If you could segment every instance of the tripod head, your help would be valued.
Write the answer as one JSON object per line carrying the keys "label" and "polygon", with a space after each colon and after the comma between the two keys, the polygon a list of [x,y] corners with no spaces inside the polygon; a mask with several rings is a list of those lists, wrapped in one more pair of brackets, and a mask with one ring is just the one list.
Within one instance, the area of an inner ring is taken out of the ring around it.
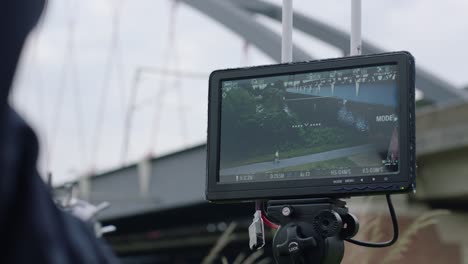
{"label": "tripod head", "polygon": [[348,212],[345,202],[340,200],[325,198],[318,199],[278,200],[268,202],[267,213],[268,217],[281,225],[274,238],[273,243],[273,250],[275,259],[278,264],[288,264],[292,263],[299,264],[315,263],[326,264],[337,264],[341,262],[344,254],[344,240],[352,237],[359,231],[359,224],[356,217]]}

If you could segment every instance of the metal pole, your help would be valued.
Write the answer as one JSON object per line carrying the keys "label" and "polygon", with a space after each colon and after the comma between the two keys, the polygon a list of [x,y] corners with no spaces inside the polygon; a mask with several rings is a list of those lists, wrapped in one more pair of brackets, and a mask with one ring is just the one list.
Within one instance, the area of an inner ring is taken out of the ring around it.
{"label": "metal pole", "polygon": [[[282,29],[281,62],[286,63],[292,62],[292,51],[293,47],[292,42],[293,20],[293,5],[292,0],[283,0],[282,17]],[[264,224],[264,219],[262,215],[262,201],[257,199],[256,204],[256,211],[254,215],[254,221],[249,228],[249,238],[250,236],[250,229],[255,230],[257,220],[260,224],[261,233],[263,238],[262,245],[260,245],[260,248],[265,245]],[[252,249],[253,245],[257,245],[257,242],[250,244],[250,248]],[[252,236],[255,237],[255,234]]]}
{"label": "metal pole", "polygon": [[362,50],[361,19],[361,0],[351,0],[351,27],[350,50],[350,56],[362,55],[361,54]]}
{"label": "metal pole", "polygon": [[[292,6],[293,6],[292,0],[283,0],[282,17],[282,31],[281,62],[284,63],[292,62],[292,48],[293,50],[292,42],[293,20],[293,10]],[[258,200],[256,203],[256,212],[254,215],[254,221],[249,229],[253,226],[255,226],[255,219],[258,219],[259,222],[260,220],[263,239],[263,243],[262,248],[265,243],[264,230],[264,221],[262,215],[262,211],[261,207],[262,201]]]}
{"label": "metal pole", "polygon": [[282,51],[281,62],[284,63],[292,62],[292,42],[293,20],[293,0],[283,0],[282,17]]}

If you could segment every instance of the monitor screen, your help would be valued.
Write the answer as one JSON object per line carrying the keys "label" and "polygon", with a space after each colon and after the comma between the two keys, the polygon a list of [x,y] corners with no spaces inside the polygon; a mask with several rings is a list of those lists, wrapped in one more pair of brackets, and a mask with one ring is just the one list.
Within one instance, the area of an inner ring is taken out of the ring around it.
{"label": "monitor screen", "polygon": [[386,175],[390,177],[399,171],[399,103],[397,81],[399,77],[396,64],[388,64],[368,67],[350,68],[328,71],[305,72],[293,74],[226,80],[221,80],[221,105],[219,153],[219,183],[239,183],[293,180],[320,178],[343,178],[359,184],[359,176],[372,175]]}

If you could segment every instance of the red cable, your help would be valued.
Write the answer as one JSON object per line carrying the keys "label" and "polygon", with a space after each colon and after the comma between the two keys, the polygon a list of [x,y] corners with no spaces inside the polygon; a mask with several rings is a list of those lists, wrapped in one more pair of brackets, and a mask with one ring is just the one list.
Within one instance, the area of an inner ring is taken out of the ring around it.
{"label": "red cable", "polygon": [[263,201],[259,200],[256,200],[255,203],[255,208],[256,210],[261,212],[261,218],[264,223],[264,224],[273,229],[278,229],[280,226],[272,222],[267,218],[263,209],[262,210]]}
{"label": "red cable", "polygon": [[280,226],[270,221],[263,213],[262,211],[261,217],[264,223],[264,224],[273,229],[278,229]]}

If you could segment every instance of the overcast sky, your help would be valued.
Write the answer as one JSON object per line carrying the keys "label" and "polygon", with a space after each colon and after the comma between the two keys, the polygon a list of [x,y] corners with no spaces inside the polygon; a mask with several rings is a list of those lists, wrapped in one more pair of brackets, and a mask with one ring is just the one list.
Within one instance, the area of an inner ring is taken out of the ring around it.
{"label": "overcast sky", "polygon": [[[40,171],[52,170],[56,184],[86,173],[107,171],[122,165],[121,155],[125,110],[136,69],[142,67],[183,70],[207,75],[215,69],[248,65],[271,64],[272,60],[253,47],[249,47],[245,53],[245,43],[241,38],[209,18],[185,5],[179,5],[173,13],[171,0],[49,0],[49,6],[40,27],[28,41],[16,81],[16,88],[12,101],[39,134],[42,148]],[[462,0],[430,1],[424,0],[363,1],[363,37],[386,50],[406,50],[412,52],[420,66],[459,87],[468,85],[467,63],[468,31],[468,1]],[[129,164],[150,154],[160,155],[205,142],[207,121],[207,79],[183,79],[152,74],[143,76],[140,80],[129,151],[125,163]],[[348,32],[350,16],[350,1],[338,0],[318,1],[294,0],[294,9]],[[294,41],[317,58],[338,57],[340,52],[328,45],[295,32]],[[280,25],[259,16],[258,21],[279,32]],[[118,13],[118,42],[113,40],[114,13]],[[173,19],[174,41],[170,42],[169,33],[171,14]],[[152,129],[156,111],[160,116],[158,129]],[[99,99],[103,89],[107,89],[105,104]],[[100,131],[100,140],[96,140],[96,131]],[[111,43],[118,43],[118,49],[113,48]],[[280,5],[281,0],[270,0]]]}

